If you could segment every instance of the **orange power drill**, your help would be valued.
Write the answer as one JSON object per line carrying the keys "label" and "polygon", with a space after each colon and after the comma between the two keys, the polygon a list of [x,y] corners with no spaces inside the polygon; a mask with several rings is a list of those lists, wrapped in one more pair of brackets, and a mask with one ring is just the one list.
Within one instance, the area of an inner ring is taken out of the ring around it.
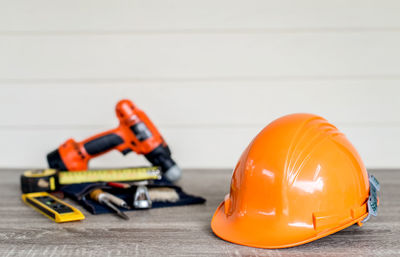
{"label": "orange power drill", "polygon": [[171,158],[171,153],[168,146],[157,129],[144,112],[136,107],[130,100],[120,100],[116,106],[116,114],[120,122],[117,128],[98,134],[83,141],[79,142],[69,139],[58,148],[47,155],[47,158],[50,168],[73,171],[82,170],[87,170],[89,160],[105,153],[115,148],[124,155],[132,151],[138,154],[142,154],[155,166],[160,166],[164,177],[171,181],[175,181],[179,179],[181,175],[181,170]]}

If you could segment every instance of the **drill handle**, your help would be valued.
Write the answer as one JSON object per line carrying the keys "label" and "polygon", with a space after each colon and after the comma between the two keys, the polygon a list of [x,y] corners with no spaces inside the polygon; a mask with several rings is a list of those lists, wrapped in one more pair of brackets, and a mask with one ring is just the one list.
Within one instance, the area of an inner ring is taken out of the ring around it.
{"label": "drill handle", "polygon": [[111,150],[116,149],[120,151],[125,154],[131,151],[127,146],[125,148],[125,142],[123,138],[118,131],[118,128],[116,128],[93,136],[81,142],[82,145],[86,152],[90,157],[94,157],[105,153]]}

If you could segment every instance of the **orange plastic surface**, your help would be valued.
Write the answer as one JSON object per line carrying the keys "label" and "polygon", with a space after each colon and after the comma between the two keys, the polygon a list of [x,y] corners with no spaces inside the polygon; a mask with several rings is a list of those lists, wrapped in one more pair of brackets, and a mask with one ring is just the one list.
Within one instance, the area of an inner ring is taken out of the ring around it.
{"label": "orange plastic surface", "polygon": [[[158,130],[145,113],[141,110],[130,100],[122,100],[117,103],[115,111],[119,121],[119,127],[98,134],[79,142],[69,139],[59,147],[59,152],[65,165],[69,171],[80,171],[88,169],[88,161],[93,158],[103,154],[114,149],[111,149],[95,155],[89,155],[86,151],[84,145],[88,142],[95,140],[97,138],[110,134],[115,134],[119,136],[123,139],[123,143],[114,148],[122,152],[127,149],[129,149],[139,154],[148,154],[157,147],[161,145],[165,146],[166,144]],[[141,122],[144,123],[151,133],[152,136],[143,141],[140,141],[131,130],[130,127]]]}
{"label": "orange plastic surface", "polygon": [[217,236],[234,243],[261,248],[282,248],[294,246],[306,243],[336,232],[362,220],[367,216],[366,202],[369,195],[369,184],[367,172],[361,159],[354,147],[342,133],[334,126],[322,118],[311,114],[293,114],[277,119],[266,127],[256,136],[243,153],[233,173],[229,194],[217,209],[211,222],[212,229]]}

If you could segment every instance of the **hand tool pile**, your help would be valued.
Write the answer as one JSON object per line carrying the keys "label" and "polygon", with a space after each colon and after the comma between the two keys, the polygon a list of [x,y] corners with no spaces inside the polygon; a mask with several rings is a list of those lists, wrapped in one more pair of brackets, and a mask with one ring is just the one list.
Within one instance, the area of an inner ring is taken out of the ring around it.
{"label": "hand tool pile", "polygon": [[[60,196],[65,196],[74,200],[93,214],[113,212],[122,218],[127,220],[130,218],[122,211],[165,207],[201,203],[205,202],[204,198],[188,195],[172,183],[181,178],[181,170],[171,157],[171,151],[156,127],[144,112],[129,100],[122,100],[117,103],[115,111],[119,121],[119,127],[98,134],[80,142],[69,139],[47,155],[49,169],[26,171],[21,177],[22,198],[26,203],[49,218],[57,222],[64,222],[84,219],[83,215],[79,210],[59,199]],[[88,170],[88,164],[90,159],[100,156],[114,149],[125,155],[132,151],[144,156],[153,166],[147,167],[137,167],[121,169],[93,170]]]}

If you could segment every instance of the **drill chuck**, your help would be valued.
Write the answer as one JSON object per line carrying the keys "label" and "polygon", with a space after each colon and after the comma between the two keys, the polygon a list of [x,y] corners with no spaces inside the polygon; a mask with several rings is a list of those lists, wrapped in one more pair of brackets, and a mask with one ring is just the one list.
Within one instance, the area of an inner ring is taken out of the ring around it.
{"label": "drill chuck", "polygon": [[155,166],[159,166],[160,167],[164,177],[171,181],[175,181],[179,179],[181,177],[181,173],[182,173],[180,169],[172,159],[170,150],[168,146],[158,145],[160,146],[156,147],[153,151],[148,154],[145,155],[146,159],[150,162]]}
{"label": "drill chuck", "polygon": [[173,182],[179,180],[181,178],[182,172],[180,168],[176,165],[175,165],[171,167],[163,174],[165,178],[169,179],[168,180]]}

